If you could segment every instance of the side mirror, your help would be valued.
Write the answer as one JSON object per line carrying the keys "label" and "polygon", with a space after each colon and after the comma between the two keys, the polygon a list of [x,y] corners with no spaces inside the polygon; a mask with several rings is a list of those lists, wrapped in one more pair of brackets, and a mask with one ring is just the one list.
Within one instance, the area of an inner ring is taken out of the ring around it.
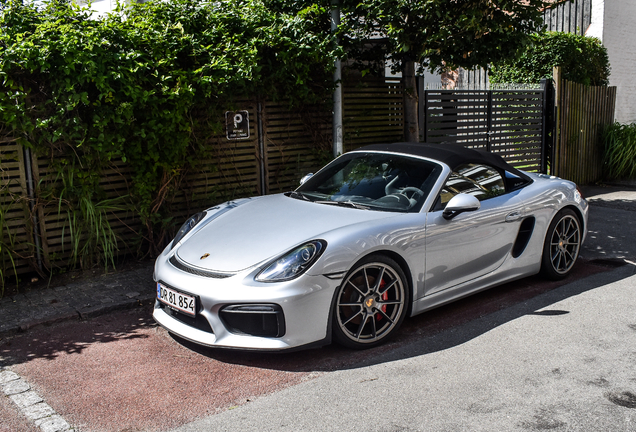
{"label": "side mirror", "polygon": [[454,196],[447,204],[444,210],[442,215],[444,219],[449,220],[455,217],[461,213],[469,211],[475,211],[479,209],[481,205],[479,200],[475,196],[467,194],[461,193]]}
{"label": "side mirror", "polygon": [[304,184],[307,180],[308,180],[314,175],[313,173],[309,173],[300,179],[300,185]]}

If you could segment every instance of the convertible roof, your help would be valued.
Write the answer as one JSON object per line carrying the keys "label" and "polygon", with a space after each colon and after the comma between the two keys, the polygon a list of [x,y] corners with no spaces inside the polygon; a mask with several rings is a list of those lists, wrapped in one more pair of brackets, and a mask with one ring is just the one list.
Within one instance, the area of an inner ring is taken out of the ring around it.
{"label": "convertible roof", "polygon": [[461,165],[469,163],[479,163],[486,164],[507,171],[528,181],[531,181],[528,176],[510,165],[500,156],[489,152],[467,148],[457,144],[433,144],[409,142],[400,142],[402,143],[380,144],[374,144],[357,149],[354,151],[386,151],[424,157],[437,160],[447,165],[453,170]]}

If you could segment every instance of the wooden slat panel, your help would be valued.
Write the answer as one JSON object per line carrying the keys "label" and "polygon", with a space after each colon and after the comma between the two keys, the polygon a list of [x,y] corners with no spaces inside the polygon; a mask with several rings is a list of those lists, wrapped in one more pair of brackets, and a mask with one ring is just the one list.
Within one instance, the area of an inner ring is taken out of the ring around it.
{"label": "wooden slat panel", "polygon": [[374,143],[383,143],[401,141],[403,134],[402,89],[399,83],[378,79],[366,78],[356,82],[345,82],[343,89],[343,114],[345,151],[349,151],[362,146]]}
{"label": "wooden slat panel", "polygon": [[[426,103],[427,141],[439,143],[448,142],[485,147],[491,146],[492,150],[511,162],[535,169],[541,165],[543,90],[498,90],[486,91],[482,90],[468,91],[463,90],[453,91],[428,90],[425,94]],[[526,147],[533,147],[533,152],[526,151]]]}
{"label": "wooden slat panel", "polygon": [[0,228],[0,267],[6,280],[17,274],[23,274],[33,270],[35,249],[30,227],[32,226],[30,215],[26,185],[26,178],[22,146],[18,145],[12,137],[5,137],[0,142],[0,220],[3,224]]}
{"label": "wooden slat panel", "polygon": [[559,135],[556,141],[558,145],[556,152],[558,157],[555,162],[554,173],[559,176],[583,184],[595,182],[602,177],[602,147],[599,141],[600,132],[604,126],[610,124],[614,121],[615,101],[613,97],[616,91],[616,87],[589,87],[561,79],[559,86]]}
{"label": "wooden slat panel", "polygon": [[295,112],[291,112],[287,109],[283,109],[278,105],[272,102],[264,104],[264,121],[266,156],[267,192],[271,193],[292,190],[298,186],[300,179],[307,173],[316,171],[321,167],[320,154],[329,154],[331,150],[331,114],[325,110],[321,110],[317,108],[308,108]]}

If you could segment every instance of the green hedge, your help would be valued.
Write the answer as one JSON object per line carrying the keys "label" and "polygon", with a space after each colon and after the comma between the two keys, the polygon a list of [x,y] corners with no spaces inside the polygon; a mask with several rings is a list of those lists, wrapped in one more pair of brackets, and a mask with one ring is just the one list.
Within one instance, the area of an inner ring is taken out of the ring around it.
{"label": "green hedge", "polygon": [[600,86],[609,84],[610,67],[607,51],[598,39],[578,35],[570,33],[554,32],[546,32],[533,35],[531,44],[525,49],[520,57],[514,60],[497,63],[492,65],[489,77],[491,83],[539,83],[542,78],[552,79],[553,67],[562,66],[564,79],[587,85]]}
{"label": "green hedge", "polygon": [[180,172],[205,158],[202,138],[222,131],[221,112],[232,108],[235,100],[286,101],[292,106],[321,103],[329,99],[333,89],[332,77],[334,60],[342,55],[329,32],[318,31],[315,23],[326,16],[325,10],[312,6],[294,14],[273,12],[259,0],[223,0],[212,2],[193,0],[159,1],[137,4],[100,18],[63,0],[52,0],[39,8],[30,2],[8,1],[0,13],[0,122],[37,154],[55,160],[58,180],[49,190],[40,191],[40,196],[60,204],[61,212],[68,212],[69,221],[77,220],[73,248],[84,257],[99,251],[107,261],[112,258],[112,234],[101,216],[106,209],[116,209],[123,203],[107,201],[98,186],[100,171],[112,159],[124,159],[133,170],[132,203],[145,228],[139,237],[145,239],[150,251],[156,252],[173,226],[163,201],[167,190],[178,187]]}

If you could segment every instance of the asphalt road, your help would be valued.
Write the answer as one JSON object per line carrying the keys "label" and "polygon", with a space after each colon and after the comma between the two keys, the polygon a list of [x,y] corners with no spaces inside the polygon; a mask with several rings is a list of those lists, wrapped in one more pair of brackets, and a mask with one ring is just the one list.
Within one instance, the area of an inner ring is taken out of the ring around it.
{"label": "asphalt road", "polygon": [[296,353],[274,355],[205,349],[174,338],[151,321],[150,304],[78,322],[72,321],[37,328],[0,341],[0,383],[7,395],[7,388],[29,388],[28,395],[43,399],[33,406],[50,413],[34,422],[7,396],[0,396],[0,432],[29,431],[118,431],[326,430],[341,431],[636,431],[636,264],[636,230],[632,192],[603,191],[593,194],[584,191],[592,203],[589,237],[573,275],[564,283],[548,283],[535,276],[501,286],[406,321],[397,338],[387,345],[358,353],[333,346]]}
{"label": "asphalt road", "polygon": [[423,431],[636,431],[636,277],[632,266],[592,276],[434,335],[417,339],[384,353],[370,357],[361,363],[329,373],[243,405],[175,429],[179,432],[212,431]]}

